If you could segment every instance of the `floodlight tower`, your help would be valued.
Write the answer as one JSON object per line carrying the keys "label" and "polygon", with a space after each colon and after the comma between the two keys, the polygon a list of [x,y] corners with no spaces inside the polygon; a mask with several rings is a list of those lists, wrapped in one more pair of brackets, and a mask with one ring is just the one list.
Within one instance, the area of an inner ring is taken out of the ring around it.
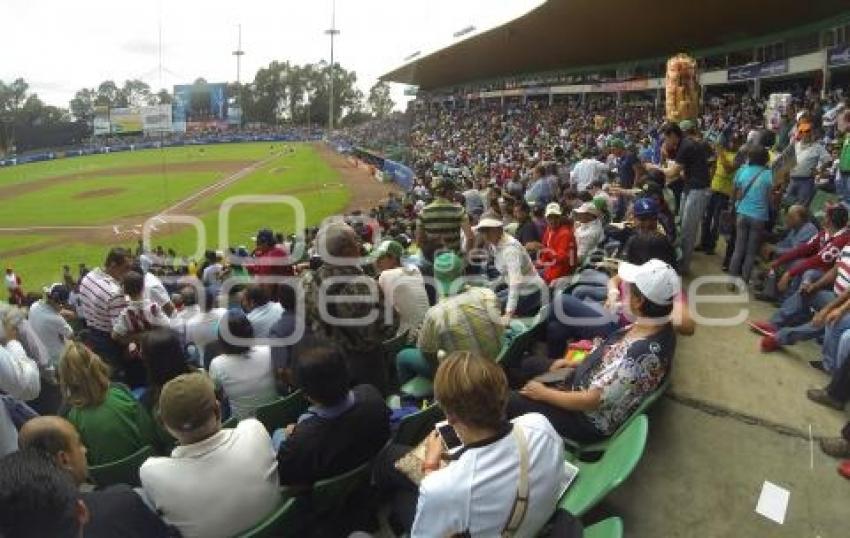
{"label": "floodlight tower", "polygon": [[325,34],[330,36],[330,61],[329,84],[329,103],[328,138],[333,130],[334,120],[334,39],[340,32],[335,26],[335,7],[336,1],[332,0],[332,21],[331,28],[325,31]]}
{"label": "floodlight tower", "polygon": [[241,79],[241,57],[246,53],[242,50],[241,39],[241,23],[238,26],[238,43],[237,50],[233,51],[232,55],[236,57],[237,79],[237,85],[240,85]]}

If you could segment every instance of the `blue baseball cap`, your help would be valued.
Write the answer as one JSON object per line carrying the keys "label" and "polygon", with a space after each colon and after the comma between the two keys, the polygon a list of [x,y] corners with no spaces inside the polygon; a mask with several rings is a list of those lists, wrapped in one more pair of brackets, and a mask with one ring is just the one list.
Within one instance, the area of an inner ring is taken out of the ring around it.
{"label": "blue baseball cap", "polygon": [[633,212],[635,217],[656,217],[659,211],[659,207],[656,200],[648,197],[639,198],[634,201]]}

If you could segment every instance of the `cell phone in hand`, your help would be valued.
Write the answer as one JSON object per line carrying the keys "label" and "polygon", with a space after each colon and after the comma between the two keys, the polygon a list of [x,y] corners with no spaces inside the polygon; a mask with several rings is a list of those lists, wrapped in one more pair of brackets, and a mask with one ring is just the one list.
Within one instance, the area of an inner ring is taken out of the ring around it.
{"label": "cell phone in hand", "polygon": [[452,426],[446,421],[438,422],[435,427],[442,440],[446,452],[453,455],[463,448],[463,444]]}

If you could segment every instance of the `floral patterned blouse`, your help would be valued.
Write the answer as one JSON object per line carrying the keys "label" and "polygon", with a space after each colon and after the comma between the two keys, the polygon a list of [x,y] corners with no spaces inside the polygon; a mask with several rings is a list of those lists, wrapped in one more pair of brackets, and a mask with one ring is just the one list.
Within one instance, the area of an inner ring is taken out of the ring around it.
{"label": "floral patterned blouse", "polygon": [[624,423],[647,396],[659,387],[668,374],[676,343],[674,330],[669,324],[662,331],[646,338],[627,339],[625,329],[615,332],[608,340],[586,359],[587,367],[578,370],[573,386],[573,390],[587,390],[596,388],[602,391],[600,405],[596,410],[584,412],[597,431],[604,435],[611,435]]}

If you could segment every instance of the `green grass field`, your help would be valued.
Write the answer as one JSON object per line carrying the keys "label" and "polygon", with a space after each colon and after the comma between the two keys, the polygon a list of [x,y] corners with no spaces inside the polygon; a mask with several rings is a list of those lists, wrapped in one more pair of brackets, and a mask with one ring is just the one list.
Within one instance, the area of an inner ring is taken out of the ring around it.
{"label": "green grass field", "polygon": [[[339,173],[326,163],[309,144],[248,143],[171,148],[73,158],[0,169],[0,189],[5,190],[3,210],[0,214],[0,227],[57,226],[100,226],[106,229],[93,235],[77,231],[29,231],[13,234],[0,230],[0,265],[13,267],[23,279],[25,290],[34,290],[60,278],[62,265],[68,264],[75,274],[78,263],[85,263],[90,267],[100,264],[110,245],[134,246],[139,237],[132,233],[132,222],[141,224],[146,218],[253,163],[267,161],[243,178],[175,213],[190,214],[200,219],[206,232],[204,247],[216,249],[231,245],[251,245],[251,239],[260,227],[269,227],[288,234],[295,231],[294,211],[291,207],[267,204],[247,204],[233,207],[225,245],[219,242],[219,207],[229,197],[247,195],[292,194],[303,206],[306,225],[315,225],[327,216],[341,212],[350,199],[348,189],[340,184]],[[174,249],[180,254],[192,254],[197,247],[197,235],[193,227],[176,224],[159,224],[151,243]],[[119,235],[112,235],[110,229],[117,222],[122,223]],[[15,185],[32,190],[15,195]],[[33,252],[15,253],[24,248],[32,248]],[[283,151],[285,146],[296,151]]]}

